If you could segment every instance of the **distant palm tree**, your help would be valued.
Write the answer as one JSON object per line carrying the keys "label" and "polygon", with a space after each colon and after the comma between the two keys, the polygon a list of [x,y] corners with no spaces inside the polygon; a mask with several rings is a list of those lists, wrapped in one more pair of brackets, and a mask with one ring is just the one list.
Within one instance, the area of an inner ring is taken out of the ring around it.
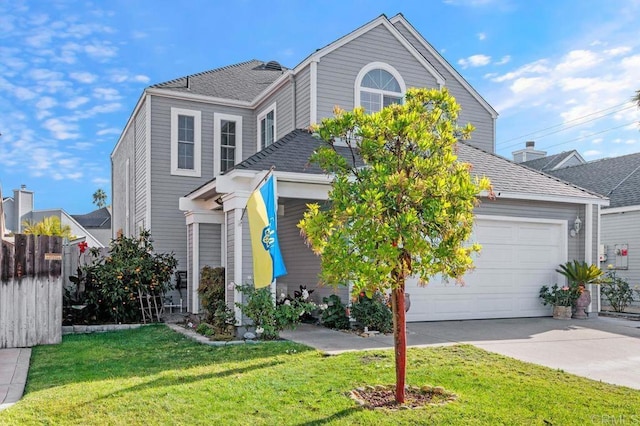
{"label": "distant palm tree", "polygon": [[69,239],[72,239],[71,228],[69,225],[62,225],[59,217],[56,216],[44,217],[41,222],[34,223],[28,220],[23,222],[23,230],[24,234],[30,234],[38,236],[40,235],[51,236],[58,236]]}
{"label": "distant palm tree", "polygon": [[640,108],[640,90],[638,90],[637,89],[636,94],[632,99],[632,101],[636,102],[639,108]]}
{"label": "distant palm tree", "polygon": [[93,202],[98,208],[102,208],[106,206],[106,205],[107,196],[103,189],[99,189],[94,192],[93,197]]}

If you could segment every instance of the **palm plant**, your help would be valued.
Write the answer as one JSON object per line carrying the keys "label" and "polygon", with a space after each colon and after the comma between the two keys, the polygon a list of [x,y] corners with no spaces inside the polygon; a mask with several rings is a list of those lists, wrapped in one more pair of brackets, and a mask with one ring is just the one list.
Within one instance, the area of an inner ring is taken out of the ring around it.
{"label": "palm plant", "polygon": [[40,222],[35,223],[28,220],[23,222],[23,232],[28,235],[30,234],[34,235],[59,236],[64,238],[71,239],[72,235],[72,231],[70,225],[62,225],[59,217],[56,216],[44,217]]}
{"label": "palm plant", "polygon": [[558,266],[560,267],[555,271],[567,277],[569,284],[574,283],[581,285],[591,284],[599,282],[602,275],[603,275],[603,271],[593,264],[587,264],[585,261],[581,262],[574,260]]}

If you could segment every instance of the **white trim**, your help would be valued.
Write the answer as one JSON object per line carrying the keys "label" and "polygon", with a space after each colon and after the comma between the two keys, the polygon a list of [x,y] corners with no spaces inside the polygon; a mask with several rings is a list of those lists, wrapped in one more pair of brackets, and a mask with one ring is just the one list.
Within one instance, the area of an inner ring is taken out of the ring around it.
{"label": "white trim", "polygon": [[585,218],[584,222],[585,232],[585,257],[584,261],[591,265],[593,258],[593,209],[594,205],[588,204],[585,207]]}
{"label": "white trim", "polygon": [[585,164],[586,162],[579,153],[575,152],[571,152],[570,155],[566,156],[563,160],[554,167],[553,170],[556,170],[562,168],[565,163],[570,159],[575,157],[576,158],[582,163],[580,164]]}
{"label": "white trim", "polygon": [[151,230],[151,209],[152,211],[151,202],[151,162],[152,164],[151,154],[151,96],[146,94],[145,109],[145,124],[146,128],[145,135],[145,156],[146,160],[145,183],[145,219],[147,228]]}
{"label": "white trim", "polygon": [[[608,199],[600,199],[595,197],[593,198],[569,196],[547,195],[543,195],[523,193],[516,193],[504,191],[495,191],[496,198],[529,200],[542,201],[558,202],[580,204],[596,204],[605,206],[609,203]],[[484,191],[479,195],[484,197],[488,196],[488,192]]]}
{"label": "white trim", "polygon": [[256,136],[257,134],[257,144],[256,153],[262,150],[261,130],[260,125],[261,121],[266,117],[266,115],[273,111],[273,125],[274,129],[273,133],[273,139],[272,143],[274,143],[278,140],[277,133],[277,123],[276,102],[274,102],[260,112],[257,117]]}
{"label": "white trim", "polygon": [[239,164],[242,160],[242,150],[243,140],[242,129],[243,123],[242,121],[243,117],[238,115],[225,114],[221,113],[214,113],[214,148],[213,163],[214,177],[219,175],[221,172],[221,120],[236,122],[236,143],[234,156],[235,160],[234,164]]}
{"label": "white trim", "polygon": [[209,210],[207,211],[189,211],[185,213],[185,217],[186,225],[195,224],[195,223],[202,224],[200,223],[209,224],[222,224],[224,220],[224,215],[221,210],[213,211]]}
{"label": "white trim", "polygon": [[[130,158],[127,158],[125,162],[125,227],[124,232],[125,236],[130,236],[130,211],[131,211],[130,207],[131,203],[130,188]],[[112,232],[113,235],[113,229]]]}
{"label": "white trim", "polygon": [[393,17],[389,20],[392,25],[399,21],[435,59],[439,61],[464,88],[490,113],[493,118],[497,118],[498,114],[496,110],[485,100],[478,93],[437,51],[434,47],[430,45],[422,35],[416,31],[414,27],[400,14]]}
{"label": "white trim", "polygon": [[199,299],[197,290],[199,285],[198,286],[199,270],[199,223],[193,223],[192,228],[192,269],[191,273],[192,281],[192,306],[191,313],[199,313]]}
{"label": "white trim", "polygon": [[311,62],[318,61],[324,56],[332,52],[368,32],[379,25],[383,25],[407,50],[425,69],[428,73],[432,75],[440,87],[445,86],[445,79],[420,53],[392,24],[383,14],[377,18],[319,50],[308,57],[293,69],[296,74],[303,69]]}
{"label": "white trim", "polygon": [[640,205],[631,205],[629,206],[620,207],[612,208],[606,208],[601,210],[600,215],[614,214],[632,212],[636,211],[640,211]]}
{"label": "white trim", "polygon": [[310,63],[310,123],[308,124],[312,125],[316,124],[318,120],[317,113],[317,69],[318,61],[313,59]]}
{"label": "white trim", "polygon": [[[600,254],[601,236],[601,222],[602,214],[600,205],[597,205],[597,243],[596,245],[598,249],[598,255]],[[593,291],[595,289],[596,293],[596,312],[600,312],[601,308],[600,288],[599,284],[591,287]],[[599,258],[598,260],[598,266],[600,266]],[[593,292],[592,290],[592,296]]]}
{"label": "white trim", "polygon": [[[361,104],[360,94],[361,90],[369,90],[361,87],[362,80],[367,73],[375,69],[382,69],[390,73],[395,78],[401,88],[400,97],[404,98],[406,91],[406,85],[400,73],[391,65],[383,62],[375,61],[376,62],[371,62],[362,67],[355,80],[354,85],[354,107],[359,107]],[[369,89],[372,92],[391,95],[398,95],[398,93],[376,89]],[[383,103],[381,101],[381,108],[383,107]]]}
{"label": "white trim", "polygon": [[[171,124],[170,128],[171,134],[171,175],[185,176],[190,177],[201,177],[201,111],[197,110],[191,110],[171,107]],[[178,168],[178,115],[191,116],[194,118],[194,169],[192,170]]]}
{"label": "white trim", "polygon": [[243,230],[242,221],[242,209],[236,208],[234,211],[234,278],[235,284],[234,289],[234,305],[236,325],[242,325],[242,313],[239,307],[235,303],[242,303],[242,294],[238,289],[238,285],[242,285],[242,248],[242,234]]}

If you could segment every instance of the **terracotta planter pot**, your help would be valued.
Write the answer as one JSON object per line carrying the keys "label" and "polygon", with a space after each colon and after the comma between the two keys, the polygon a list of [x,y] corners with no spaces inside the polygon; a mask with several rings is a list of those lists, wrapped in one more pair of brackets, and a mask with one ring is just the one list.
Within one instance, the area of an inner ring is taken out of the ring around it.
{"label": "terracotta planter pot", "polygon": [[555,319],[559,319],[566,320],[571,319],[572,315],[572,307],[570,306],[554,306],[553,309],[553,318]]}

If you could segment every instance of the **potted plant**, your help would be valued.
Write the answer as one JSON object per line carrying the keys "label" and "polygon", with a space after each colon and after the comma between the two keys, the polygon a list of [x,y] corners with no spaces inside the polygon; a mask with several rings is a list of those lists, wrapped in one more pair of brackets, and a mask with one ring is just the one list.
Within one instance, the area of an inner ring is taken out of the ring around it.
{"label": "potted plant", "polygon": [[553,306],[553,318],[558,319],[571,319],[572,315],[573,306],[580,294],[577,286],[567,286],[559,287],[556,283],[552,287],[546,286],[542,286],[539,293],[539,297],[544,306],[549,305]]}
{"label": "potted plant", "polygon": [[588,318],[585,310],[591,302],[591,296],[590,292],[586,287],[587,284],[598,284],[604,272],[595,265],[573,260],[572,262],[568,262],[558,267],[560,268],[555,271],[567,277],[569,287],[577,287],[578,296],[574,304],[574,308],[573,318],[582,319]]}

